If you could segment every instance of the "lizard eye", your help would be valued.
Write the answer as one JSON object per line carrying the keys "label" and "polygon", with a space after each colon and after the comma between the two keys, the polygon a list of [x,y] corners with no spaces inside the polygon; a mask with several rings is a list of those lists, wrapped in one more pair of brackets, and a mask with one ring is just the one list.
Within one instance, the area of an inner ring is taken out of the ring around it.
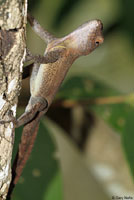
{"label": "lizard eye", "polygon": [[96,39],[95,43],[98,47],[99,44],[99,41],[97,40]]}
{"label": "lizard eye", "polygon": [[98,36],[95,40],[96,47],[97,46],[100,44],[102,44],[104,39],[102,38],[104,37]]}

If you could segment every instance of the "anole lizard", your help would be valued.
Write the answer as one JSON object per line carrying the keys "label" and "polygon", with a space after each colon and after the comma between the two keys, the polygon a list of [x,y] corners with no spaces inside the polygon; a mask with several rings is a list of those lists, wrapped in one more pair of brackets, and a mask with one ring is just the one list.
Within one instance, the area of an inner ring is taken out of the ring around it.
{"label": "anole lizard", "polygon": [[31,76],[30,83],[31,98],[30,99],[25,112],[17,121],[16,127],[18,127],[27,123],[33,119],[38,112],[42,112],[42,115],[46,113],[48,109],[51,104],[54,97],[61,84],[64,79],[67,72],[71,66],[74,61],[79,57],[84,55],[88,55],[90,53],[103,42],[102,29],[102,24],[100,20],[93,20],[86,23],[81,26],[70,34],[62,38],[56,38],[46,31],[44,31],[35,19],[29,15],[28,16],[29,21],[33,29],[41,38],[47,42],[47,47],[45,51],[44,55],[50,55],[50,63],[53,57],[59,54],[59,59],[53,63],[44,64],[38,65],[40,64],[34,64]]}
{"label": "anole lizard", "polygon": [[[33,142],[36,136],[40,119],[47,111],[53,100],[55,95],[66,75],[73,62],[79,57],[85,55],[89,54],[103,42],[103,38],[102,33],[103,26],[100,20],[94,20],[86,22],[74,31],[66,36],[62,38],[56,38],[48,32],[42,28],[36,20],[28,14],[28,20],[34,31],[47,43],[47,47],[45,51],[44,55],[50,55],[49,59],[51,63],[45,64],[34,64],[30,80],[30,86],[31,96],[29,102],[27,106],[24,114],[17,120],[16,127],[23,125],[25,125],[23,131],[22,136],[21,143],[19,147],[18,160],[16,160],[16,167],[15,171],[16,175],[14,180],[14,184],[16,184],[21,173],[25,163],[31,151],[33,144]],[[57,61],[51,61],[55,55],[59,57]]]}

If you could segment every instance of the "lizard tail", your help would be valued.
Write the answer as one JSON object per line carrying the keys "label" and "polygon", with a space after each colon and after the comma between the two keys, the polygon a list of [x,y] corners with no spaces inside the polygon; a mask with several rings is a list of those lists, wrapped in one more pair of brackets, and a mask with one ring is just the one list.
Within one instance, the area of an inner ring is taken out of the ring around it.
{"label": "lizard tail", "polygon": [[39,126],[40,118],[42,114],[43,113],[39,113],[37,117],[33,120],[24,126],[21,139],[21,142],[20,142],[16,157],[15,158],[12,169],[12,179],[9,190],[8,195],[8,199],[10,199],[14,188],[18,181],[21,175],[23,170],[32,150],[34,143],[35,140],[37,135]]}

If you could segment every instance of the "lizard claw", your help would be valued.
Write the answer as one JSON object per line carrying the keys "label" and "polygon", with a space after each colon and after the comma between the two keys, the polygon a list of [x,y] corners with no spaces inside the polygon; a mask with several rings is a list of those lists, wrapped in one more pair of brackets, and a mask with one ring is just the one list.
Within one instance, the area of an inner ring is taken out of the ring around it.
{"label": "lizard claw", "polygon": [[15,126],[17,121],[16,119],[13,115],[12,111],[10,110],[9,109],[7,116],[8,114],[8,119],[4,119],[0,120],[0,124],[4,124],[12,122]]}

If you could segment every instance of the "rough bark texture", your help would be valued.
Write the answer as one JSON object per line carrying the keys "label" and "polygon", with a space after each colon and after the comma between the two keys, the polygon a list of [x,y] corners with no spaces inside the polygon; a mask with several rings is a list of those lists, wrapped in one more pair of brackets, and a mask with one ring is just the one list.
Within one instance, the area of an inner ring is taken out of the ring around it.
{"label": "rough bark texture", "polygon": [[[21,78],[23,62],[26,54],[25,34],[25,30],[27,10],[27,0],[0,0],[0,120],[8,120],[10,116],[16,117],[16,110],[18,98],[19,93],[21,85]],[[14,126],[12,122],[8,123],[0,124],[0,200],[6,199],[7,192],[10,184],[11,178],[11,164],[12,152],[14,140]]]}

